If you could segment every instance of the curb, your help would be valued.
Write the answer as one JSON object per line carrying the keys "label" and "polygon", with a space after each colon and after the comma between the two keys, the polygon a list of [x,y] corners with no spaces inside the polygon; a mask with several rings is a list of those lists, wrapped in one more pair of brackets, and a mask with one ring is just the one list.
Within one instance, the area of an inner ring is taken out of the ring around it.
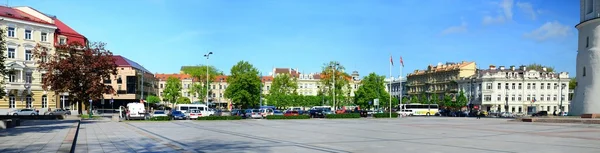
{"label": "curb", "polygon": [[58,151],[60,153],[73,153],[75,152],[76,144],[80,126],[81,120],[77,120],[77,122],[73,124],[73,125],[69,130],[66,137],[64,139]]}

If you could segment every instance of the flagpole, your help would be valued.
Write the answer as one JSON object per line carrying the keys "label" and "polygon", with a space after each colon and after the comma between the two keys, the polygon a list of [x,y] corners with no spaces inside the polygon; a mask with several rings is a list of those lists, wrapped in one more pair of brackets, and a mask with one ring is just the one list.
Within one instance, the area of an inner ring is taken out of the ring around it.
{"label": "flagpole", "polygon": [[402,109],[403,93],[402,77],[403,73],[403,66],[404,68],[402,57],[399,59],[401,59],[400,64],[401,62],[400,73],[400,95],[399,104],[400,108],[399,109],[401,113],[403,109],[403,107]]}
{"label": "flagpole", "polygon": [[[391,118],[391,112],[392,114],[391,107],[391,100],[392,102],[391,89],[392,69],[393,64],[394,63],[390,62],[390,80],[388,84],[389,100],[389,118]],[[391,56],[390,58],[392,59]]]}

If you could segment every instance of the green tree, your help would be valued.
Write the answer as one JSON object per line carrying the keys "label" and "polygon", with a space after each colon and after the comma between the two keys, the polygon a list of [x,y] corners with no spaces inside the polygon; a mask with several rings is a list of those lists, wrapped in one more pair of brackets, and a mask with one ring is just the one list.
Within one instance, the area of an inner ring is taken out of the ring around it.
{"label": "green tree", "polygon": [[226,88],[224,96],[227,98],[231,99],[234,105],[239,106],[243,108],[249,108],[257,106],[259,102],[261,91],[261,81],[259,77],[258,70],[252,65],[246,61],[241,61],[234,65],[231,69],[231,74],[228,78],[228,82],[229,86]]}
{"label": "green tree", "polygon": [[413,95],[410,100],[410,103],[419,103],[419,99],[417,95]]}
{"label": "green tree", "polygon": [[160,102],[160,98],[156,96],[152,95],[147,97],[146,96],[146,101],[151,104],[154,104]]}
{"label": "green tree", "polygon": [[425,94],[421,94],[419,99],[419,103],[424,104],[429,104],[429,101],[426,95]]}
{"label": "green tree", "polygon": [[278,74],[273,80],[267,99],[271,102],[268,104],[274,105],[277,107],[286,107],[290,105],[289,101],[292,95],[297,93],[297,90],[298,86],[296,80],[296,78],[292,77],[288,74]]}
{"label": "green tree", "polygon": [[440,103],[439,96],[437,93],[434,93],[432,94],[430,100],[431,98],[431,104],[439,104]]}
{"label": "green tree", "polygon": [[443,106],[447,107],[452,108],[452,102],[453,104],[452,99],[452,98],[449,94],[445,94],[444,97],[443,102]]}
{"label": "green tree", "polygon": [[577,80],[575,78],[571,78],[569,82],[569,89],[574,90],[576,88],[577,84]]}
{"label": "green tree", "polygon": [[399,104],[406,104],[410,103],[410,101],[408,97],[403,97],[402,100],[403,101]]}
{"label": "green tree", "polygon": [[177,98],[177,103],[180,104],[190,104],[191,102],[189,98],[185,97],[181,97]]}
{"label": "green tree", "polygon": [[178,78],[170,76],[167,80],[165,87],[163,91],[163,97],[169,101],[171,104],[172,102],[172,108],[174,108],[174,104],[178,101],[176,101],[180,96],[181,98],[181,92],[180,92],[182,89],[181,80]]}
{"label": "green tree", "polygon": [[325,63],[322,68],[320,83],[322,84],[321,88],[323,88],[320,90],[326,90],[329,96],[333,95],[334,91],[333,87],[335,83],[335,97],[336,107],[341,105],[337,102],[341,99],[345,99],[344,98],[347,94],[343,93],[343,89],[346,88],[349,83],[349,80],[350,76],[346,73],[345,72],[345,67],[338,62],[336,61],[330,61],[329,63]]}
{"label": "green tree", "polygon": [[389,93],[386,92],[384,82],[385,76],[380,76],[374,73],[370,73],[367,77],[366,75],[361,82],[361,85],[355,93],[354,99],[354,103],[359,106],[363,108],[367,108],[371,106],[369,106],[369,102],[373,102],[375,98],[376,99],[379,99],[380,105],[386,107],[389,102]]}
{"label": "green tree", "polygon": [[554,72],[554,67],[546,66],[539,64],[535,63],[531,63],[533,64],[526,65],[527,70],[538,70],[538,71],[543,70],[541,69],[545,67],[546,68],[548,72]]}
{"label": "green tree", "polygon": [[[0,28],[0,55],[3,55],[1,56],[0,57],[0,63],[3,63],[1,64],[0,65],[0,76],[5,76],[9,73],[8,72],[4,63],[7,57],[5,55],[4,57],[7,48],[6,47],[6,36],[4,28]],[[0,98],[3,98],[7,93],[3,90],[5,90],[5,86],[0,86]],[[6,79],[0,79],[0,84],[4,85]]]}
{"label": "green tree", "polygon": [[[193,81],[199,81],[197,82],[192,82],[189,93],[199,95],[199,97],[201,97],[207,102],[206,96],[208,88],[207,88],[213,81],[218,75],[223,75],[223,73],[213,66],[201,65],[197,65],[199,66],[183,66],[181,69],[182,72],[191,76],[194,78]],[[207,81],[207,71],[208,73],[208,84]],[[209,91],[209,94],[212,94],[212,91]]]}
{"label": "green tree", "polygon": [[458,109],[461,109],[462,107],[467,105],[467,97],[465,95],[464,91],[461,90],[459,93],[459,96],[457,98],[455,104],[454,102],[454,107]]}

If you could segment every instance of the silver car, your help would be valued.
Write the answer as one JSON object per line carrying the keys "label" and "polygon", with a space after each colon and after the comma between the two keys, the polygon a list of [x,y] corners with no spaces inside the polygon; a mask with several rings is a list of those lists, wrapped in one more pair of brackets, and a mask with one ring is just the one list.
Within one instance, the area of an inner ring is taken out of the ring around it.
{"label": "silver car", "polygon": [[17,110],[9,112],[8,113],[7,115],[39,115],[38,112],[33,109],[19,109],[21,110]]}
{"label": "silver car", "polygon": [[58,109],[54,109],[56,110],[53,110],[49,112],[45,112],[44,115],[71,115],[71,112],[68,110]]}

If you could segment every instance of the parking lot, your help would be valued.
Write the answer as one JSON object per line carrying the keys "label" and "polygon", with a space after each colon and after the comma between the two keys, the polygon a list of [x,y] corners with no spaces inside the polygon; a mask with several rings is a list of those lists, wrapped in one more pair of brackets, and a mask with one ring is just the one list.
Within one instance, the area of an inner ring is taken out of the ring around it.
{"label": "parking lot", "polygon": [[123,122],[96,121],[82,122],[76,152],[262,152],[405,152],[437,153],[454,152],[560,152],[595,153],[600,152],[600,126],[596,125],[570,124],[550,124],[511,122],[501,119],[445,118],[436,118],[414,117],[412,118],[380,119],[343,119],[275,120],[208,121],[180,121],[158,122],[139,121]]}

